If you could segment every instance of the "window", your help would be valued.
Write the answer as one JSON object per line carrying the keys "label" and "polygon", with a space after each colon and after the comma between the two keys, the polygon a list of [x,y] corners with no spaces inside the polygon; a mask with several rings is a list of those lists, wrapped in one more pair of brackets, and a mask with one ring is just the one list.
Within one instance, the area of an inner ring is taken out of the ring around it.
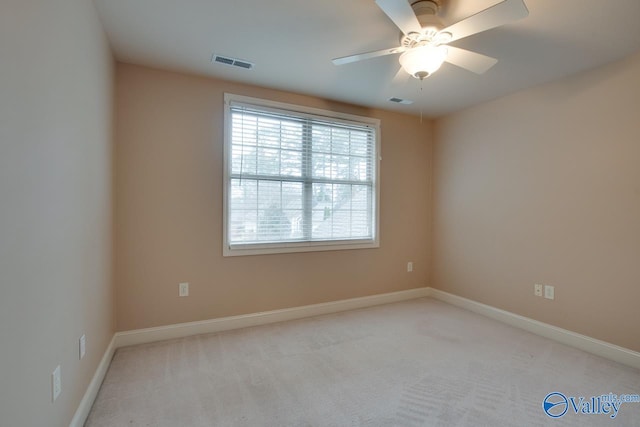
{"label": "window", "polygon": [[225,94],[224,239],[224,256],[378,247],[378,158],[379,120],[296,106],[229,94]]}

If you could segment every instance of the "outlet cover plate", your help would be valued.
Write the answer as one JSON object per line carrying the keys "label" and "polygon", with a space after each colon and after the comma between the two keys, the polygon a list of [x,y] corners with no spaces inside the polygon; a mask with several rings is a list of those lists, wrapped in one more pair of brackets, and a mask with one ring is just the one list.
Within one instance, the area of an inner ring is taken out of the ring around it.
{"label": "outlet cover plate", "polygon": [[58,365],[51,375],[52,389],[52,402],[55,402],[62,390],[61,375],[61,367],[62,366]]}
{"label": "outlet cover plate", "polygon": [[189,295],[189,283],[184,282],[179,284],[179,296],[181,297],[185,297]]}
{"label": "outlet cover plate", "polygon": [[84,333],[80,338],[79,341],[79,359],[81,359],[85,356],[86,352],[86,337]]}
{"label": "outlet cover plate", "polygon": [[543,285],[539,284],[535,284],[534,287],[534,295],[539,297],[543,295],[542,294]]}
{"label": "outlet cover plate", "polygon": [[554,298],[554,290],[555,290],[554,286],[546,285],[544,287],[544,297],[547,299],[553,300]]}

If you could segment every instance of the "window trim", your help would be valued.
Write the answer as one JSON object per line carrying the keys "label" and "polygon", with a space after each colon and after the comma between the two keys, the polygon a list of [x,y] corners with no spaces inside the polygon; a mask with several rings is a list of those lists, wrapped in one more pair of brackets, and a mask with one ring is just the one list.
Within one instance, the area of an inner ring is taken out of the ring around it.
{"label": "window trim", "polygon": [[[379,234],[380,200],[380,163],[381,159],[380,142],[381,137],[380,120],[373,118],[309,107],[226,93],[224,97],[223,173],[223,240],[223,256],[237,256],[322,251],[365,249],[379,248],[380,244]],[[373,128],[375,132],[374,149],[373,198],[373,239],[309,241],[299,242],[282,242],[251,244],[230,245],[228,236],[230,215],[229,216],[230,170],[232,149],[231,132],[232,121],[231,104],[256,107],[266,110],[272,109],[280,111],[289,111],[298,116],[303,116],[307,115],[311,118],[323,117],[335,122],[365,125]]]}

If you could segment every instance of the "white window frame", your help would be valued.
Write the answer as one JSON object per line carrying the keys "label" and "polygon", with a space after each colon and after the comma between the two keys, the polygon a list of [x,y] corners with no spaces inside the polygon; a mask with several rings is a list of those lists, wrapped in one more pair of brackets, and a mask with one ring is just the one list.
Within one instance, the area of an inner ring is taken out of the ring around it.
{"label": "white window frame", "polygon": [[[224,93],[224,141],[223,164],[223,256],[236,256],[321,251],[363,249],[379,248],[379,240],[380,183],[379,176],[381,155],[380,150],[380,120],[373,118],[290,104],[233,94]],[[372,217],[373,239],[308,241],[298,242],[286,242],[239,244],[229,245],[229,214],[230,174],[232,147],[231,131],[232,127],[231,105],[245,104],[254,107],[284,111],[290,111],[297,116],[306,115],[313,117],[321,116],[338,122],[342,121],[371,127],[375,130],[373,170],[373,212]]]}

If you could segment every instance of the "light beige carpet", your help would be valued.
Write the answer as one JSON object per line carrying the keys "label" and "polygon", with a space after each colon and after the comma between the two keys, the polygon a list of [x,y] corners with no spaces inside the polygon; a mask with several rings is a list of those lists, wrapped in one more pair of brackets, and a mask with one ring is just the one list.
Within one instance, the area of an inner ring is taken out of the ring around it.
{"label": "light beige carpet", "polygon": [[576,415],[571,407],[561,418],[551,419],[542,410],[542,401],[549,392],[561,392],[568,396],[588,398],[612,392],[619,394],[640,394],[640,371],[571,348],[432,299],[426,298],[405,302],[258,327],[118,349],[86,424],[90,427],[125,426],[457,426],[640,426],[640,403],[624,403],[615,419],[602,415]]}

